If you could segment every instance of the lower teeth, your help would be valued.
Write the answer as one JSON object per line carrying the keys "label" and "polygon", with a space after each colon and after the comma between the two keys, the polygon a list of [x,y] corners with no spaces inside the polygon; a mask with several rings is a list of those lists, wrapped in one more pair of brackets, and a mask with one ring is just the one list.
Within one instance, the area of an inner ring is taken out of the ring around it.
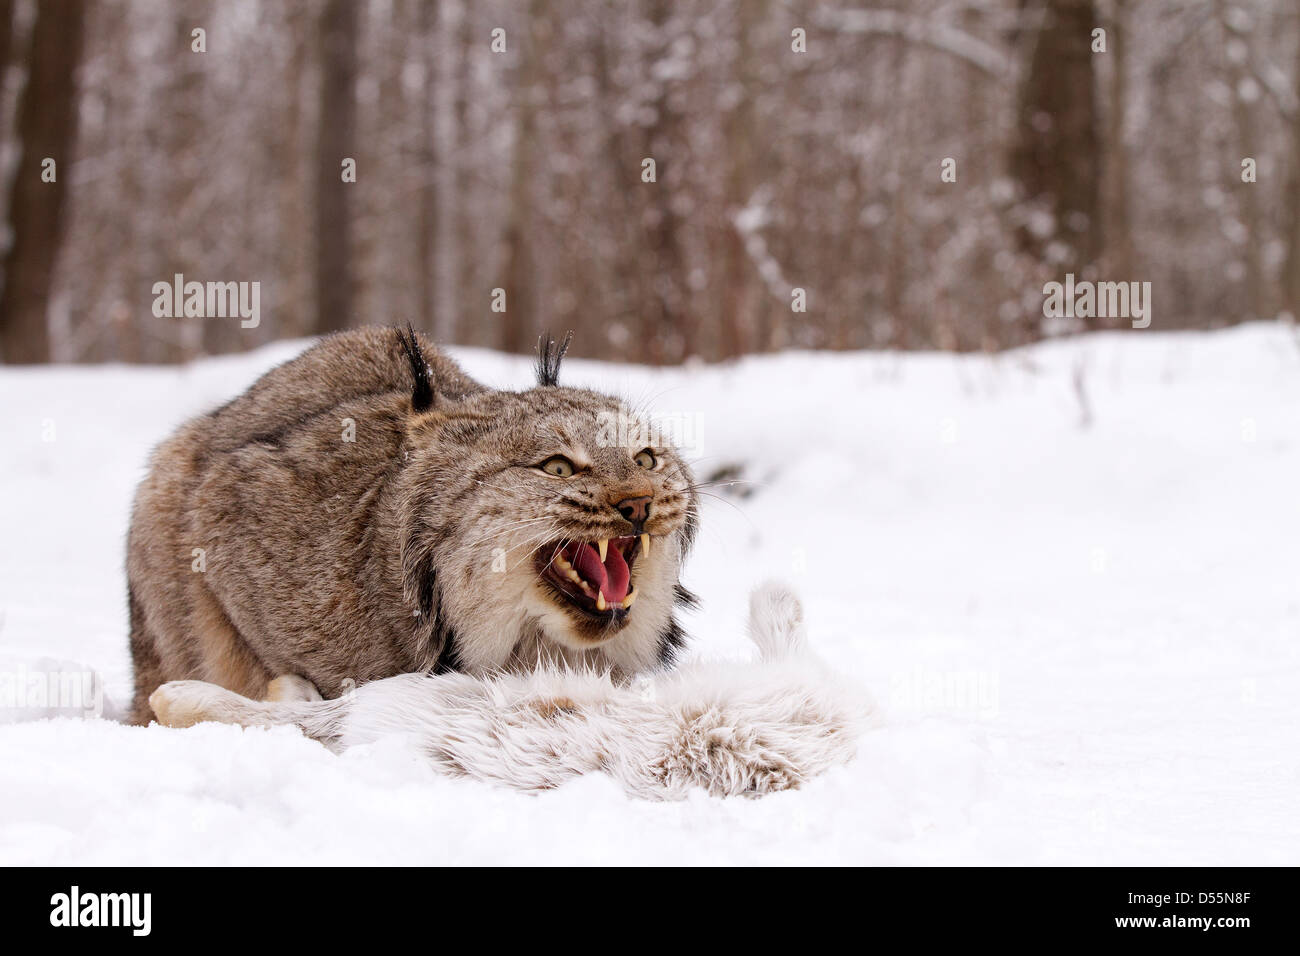
{"label": "lower teeth", "polygon": [[633,586],[621,603],[614,604],[606,601],[602,590],[597,590],[594,594],[591,586],[571,565],[566,569],[562,569],[569,580],[578,585],[588,599],[594,600],[599,611],[604,611],[611,608],[625,610],[630,608],[638,593]]}

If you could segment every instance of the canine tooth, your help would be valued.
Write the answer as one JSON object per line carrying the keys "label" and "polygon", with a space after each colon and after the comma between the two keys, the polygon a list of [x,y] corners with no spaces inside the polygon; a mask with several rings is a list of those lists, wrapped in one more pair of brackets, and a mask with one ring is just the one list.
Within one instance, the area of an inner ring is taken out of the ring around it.
{"label": "canine tooth", "polygon": [[598,611],[604,612],[608,607],[603,594],[603,590],[599,590],[597,594],[596,604]]}
{"label": "canine tooth", "polygon": [[630,608],[638,593],[634,587],[625,597],[622,603],[622,608],[625,609]]}
{"label": "canine tooth", "polygon": [[608,545],[608,539],[599,539],[597,543],[600,561],[604,563],[607,557]]}
{"label": "canine tooth", "polygon": [[650,548],[650,536],[647,532],[640,535],[642,554],[642,556],[648,556]]}

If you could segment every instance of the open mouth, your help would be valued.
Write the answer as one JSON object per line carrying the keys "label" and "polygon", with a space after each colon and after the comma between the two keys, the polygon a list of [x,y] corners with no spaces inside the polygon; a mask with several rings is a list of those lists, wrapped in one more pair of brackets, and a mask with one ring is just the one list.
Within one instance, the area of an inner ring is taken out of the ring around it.
{"label": "open mouth", "polygon": [[632,576],[633,568],[638,557],[649,550],[649,534],[587,541],[561,541],[538,550],[538,570],[541,577],[562,599],[587,615],[604,620],[616,620],[625,617],[638,595]]}

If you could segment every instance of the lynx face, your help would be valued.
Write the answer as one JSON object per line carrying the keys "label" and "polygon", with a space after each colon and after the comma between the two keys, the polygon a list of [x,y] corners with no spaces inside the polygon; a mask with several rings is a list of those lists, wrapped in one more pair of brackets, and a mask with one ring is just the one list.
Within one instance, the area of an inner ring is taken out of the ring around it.
{"label": "lynx face", "polygon": [[572,660],[596,657],[631,674],[670,656],[678,637],[671,610],[683,597],[677,585],[679,567],[695,530],[696,500],[691,473],[674,448],[659,444],[631,448],[609,443],[610,422],[630,417],[628,409],[609,397],[584,390],[550,386],[522,393],[484,392],[443,411],[432,411],[410,431],[408,468],[419,490],[412,514],[424,525],[410,564],[416,589],[427,569],[436,569],[437,593],[431,596],[450,626],[455,665],[473,671],[506,665],[513,655],[561,656]]}

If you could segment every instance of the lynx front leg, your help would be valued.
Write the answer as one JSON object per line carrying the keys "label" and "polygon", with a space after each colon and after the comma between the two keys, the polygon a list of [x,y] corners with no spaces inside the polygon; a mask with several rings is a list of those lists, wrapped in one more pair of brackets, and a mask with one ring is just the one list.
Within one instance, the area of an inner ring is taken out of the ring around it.
{"label": "lynx front leg", "polygon": [[335,749],[351,703],[349,699],[324,700],[312,683],[296,675],[284,675],[271,682],[266,691],[268,698],[263,701],[255,701],[212,683],[190,680],[169,682],[158,688],[149,699],[149,704],[161,725],[183,729],[202,722],[219,722],[247,727],[296,726],[308,737]]}
{"label": "lynx front leg", "polygon": [[164,683],[149,697],[149,704],[161,725],[177,728],[186,728],[205,721],[237,724],[242,726],[263,725],[277,723],[264,712],[268,705],[254,701],[212,683],[194,680],[183,680]]}
{"label": "lynx front leg", "polygon": [[206,721],[237,724],[244,726],[267,726],[294,722],[299,715],[296,708],[280,706],[296,703],[323,701],[322,697],[313,683],[297,675],[282,675],[268,684],[263,701],[255,701],[212,683],[194,680],[174,681],[162,685],[150,696],[149,703],[159,722],[165,726],[182,728]]}

